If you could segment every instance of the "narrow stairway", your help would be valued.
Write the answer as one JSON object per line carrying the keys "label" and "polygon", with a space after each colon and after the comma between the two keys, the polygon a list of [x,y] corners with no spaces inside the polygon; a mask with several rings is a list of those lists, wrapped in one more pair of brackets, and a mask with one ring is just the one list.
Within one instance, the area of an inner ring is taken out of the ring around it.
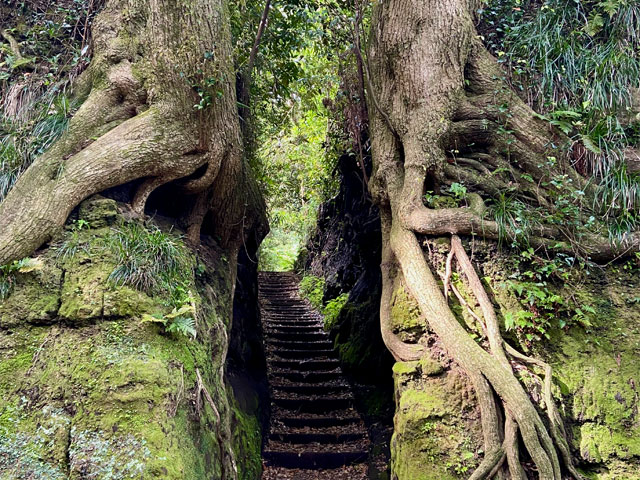
{"label": "narrow stairway", "polygon": [[329,336],[323,329],[322,318],[307,302],[299,297],[296,277],[292,273],[262,272],[259,278],[259,296],[263,326],[271,406],[271,419],[269,435],[264,451],[264,463],[263,480],[306,480],[316,479],[339,480],[363,480],[368,478],[366,461],[368,456],[369,440],[363,421],[353,406],[353,394],[341,370]]}

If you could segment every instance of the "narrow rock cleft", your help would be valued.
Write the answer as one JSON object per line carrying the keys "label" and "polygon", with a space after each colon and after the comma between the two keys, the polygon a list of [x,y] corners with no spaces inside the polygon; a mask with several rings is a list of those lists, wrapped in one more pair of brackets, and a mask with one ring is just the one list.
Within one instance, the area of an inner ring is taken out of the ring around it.
{"label": "narrow rock cleft", "polygon": [[363,480],[368,478],[367,460],[371,443],[362,419],[354,407],[354,398],[350,387],[342,372],[330,338],[323,328],[322,317],[304,300],[299,297],[296,277],[291,273],[263,272],[259,278],[259,296],[263,326],[271,405],[271,419],[268,439],[263,453],[265,465],[262,480],[281,480],[292,479]]}

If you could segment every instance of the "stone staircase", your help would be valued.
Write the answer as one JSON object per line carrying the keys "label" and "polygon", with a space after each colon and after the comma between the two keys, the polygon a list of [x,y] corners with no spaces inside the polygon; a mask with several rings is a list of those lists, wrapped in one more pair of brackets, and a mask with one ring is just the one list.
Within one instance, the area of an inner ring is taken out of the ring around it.
{"label": "stone staircase", "polygon": [[304,300],[299,297],[297,278],[292,273],[264,272],[259,275],[259,297],[262,318],[271,404],[271,418],[269,434],[263,454],[265,466],[262,480],[305,480],[309,479],[352,480],[368,479],[367,462],[370,443],[364,423],[355,409],[352,391],[341,370],[329,336],[323,329],[321,316]]}

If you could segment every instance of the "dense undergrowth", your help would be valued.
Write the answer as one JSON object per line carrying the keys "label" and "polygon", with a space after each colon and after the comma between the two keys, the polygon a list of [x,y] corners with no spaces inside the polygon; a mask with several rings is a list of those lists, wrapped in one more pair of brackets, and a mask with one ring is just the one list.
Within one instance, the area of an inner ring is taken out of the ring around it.
{"label": "dense undergrowth", "polygon": [[[512,85],[538,112],[540,116],[569,137],[571,141],[567,147],[559,146],[561,156],[569,152],[576,170],[585,175],[590,175],[597,190],[594,204],[586,204],[578,198],[562,198],[562,203],[579,209],[606,220],[611,240],[620,242],[639,225],[640,189],[637,165],[628,162],[640,140],[640,120],[638,116],[640,59],[637,54],[640,44],[640,6],[633,2],[615,0],[609,1],[567,2],[556,0],[541,2],[517,0],[491,0],[481,10],[481,29],[486,44],[503,64]],[[566,195],[571,186],[560,185],[560,194]],[[519,215],[525,227],[528,220]]]}
{"label": "dense undergrowth", "polygon": [[0,77],[2,113],[0,117],[0,200],[1,202],[18,177],[36,158],[47,150],[65,131],[70,117],[78,106],[77,102],[71,101],[69,92],[74,81],[87,66],[91,57],[90,34],[92,20],[102,4],[99,0],[87,2],[76,0],[59,1],[29,1],[25,2],[9,1],[0,7],[7,20],[1,36],[3,41],[0,45]]}

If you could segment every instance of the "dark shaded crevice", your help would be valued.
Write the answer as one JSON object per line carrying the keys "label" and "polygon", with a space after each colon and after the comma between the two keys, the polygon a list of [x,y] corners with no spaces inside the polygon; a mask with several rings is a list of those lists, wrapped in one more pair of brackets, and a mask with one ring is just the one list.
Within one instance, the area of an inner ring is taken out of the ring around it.
{"label": "dark shaded crevice", "polygon": [[258,418],[262,431],[265,432],[269,422],[269,407],[265,357],[262,342],[262,328],[258,303],[258,278],[256,253],[260,242],[252,233],[239,251],[236,284],[233,305],[233,319],[229,339],[229,349],[226,362],[226,368],[227,378],[232,388],[240,409],[245,413]]}

